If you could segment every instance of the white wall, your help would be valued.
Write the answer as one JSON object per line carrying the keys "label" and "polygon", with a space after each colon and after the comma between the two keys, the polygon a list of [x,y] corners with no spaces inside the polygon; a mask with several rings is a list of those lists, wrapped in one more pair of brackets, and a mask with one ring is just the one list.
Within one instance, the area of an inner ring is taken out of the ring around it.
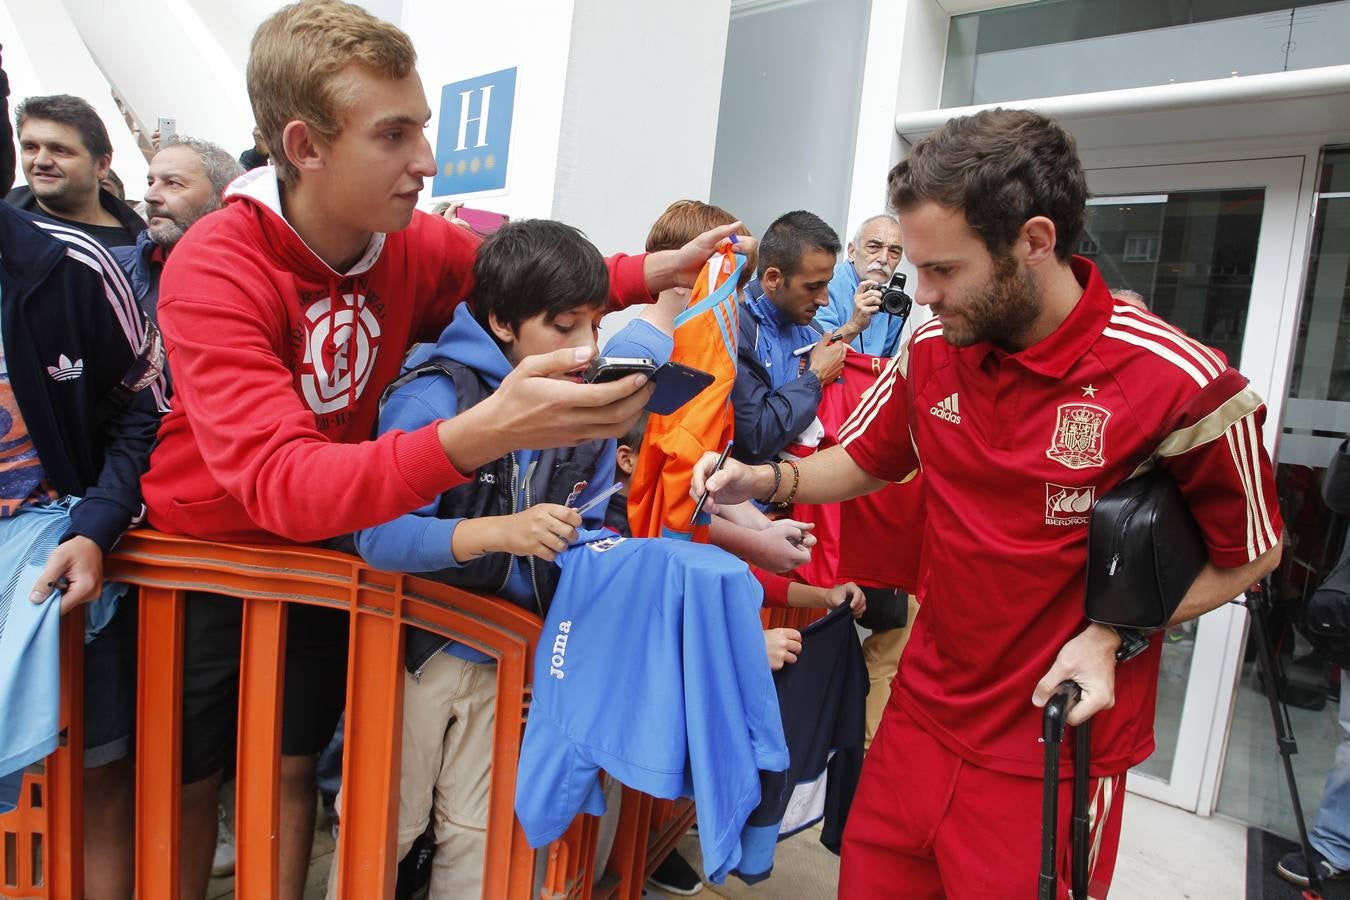
{"label": "white wall", "polygon": [[[117,88],[142,126],[152,130],[158,116],[175,117],[179,133],[214,141],[235,154],[250,146],[253,121],[244,78],[249,43],[258,24],[283,4],[277,0],[233,0],[228,4],[210,0],[118,0],[115,6],[103,0],[0,0],[0,30],[5,48],[5,66],[11,80],[11,104],[29,94],[71,93],[89,100],[104,119],[114,143],[114,166],[135,197],[146,169],[111,100],[110,89]],[[377,15],[399,22],[404,4],[401,0],[366,0],[364,5]]]}
{"label": "white wall", "polygon": [[679,3],[645,3],[628,0],[576,0],[557,163],[553,215],[582,228],[601,249],[633,252],[641,250],[651,223],[674,199],[708,199],[711,188],[730,0],[685,0]]}
{"label": "white wall", "polygon": [[847,227],[850,235],[862,221],[886,208],[886,175],[901,158],[901,143],[894,126],[897,112],[932,108],[938,105],[949,16],[936,0],[873,0],[862,86],[860,93],[856,146],[848,200]]}
{"label": "white wall", "polygon": [[[108,81],[86,48],[77,25],[63,4],[54,2],[38,3],[21,0],[3,0],[0,4],[0,37],[4,45],[4,66],[10,82],[9,111],[12,125],[14,108],[24,97],[66,93],[82,97],[91,103],[107,126],[113,147],[113,167],[130,191],[129,196],[138,196],[138,186],[145,183],[146,163],[129,131],[125,126],[111,94]],[[21,169],[16,174],[16,186],[25,183]]]}
{"label": "white wall", "polygon": [[[244,79],[244,57],[231,57],[193,5],[181,0],[118,0],[116,18],[110,18],[107,4],[101,0],[64,0],[64,5],[88,47],[89,52],[110,83],[120,91],[143,126],[152,130],[159,115],[176,118],[178,133],[213,141],[236,154],[252,144],[253,117],[247,97]],[[246,23],[250,31],[267,12],[256,9],[257,20]],[[111,131],[115,123],[105,119]]]}

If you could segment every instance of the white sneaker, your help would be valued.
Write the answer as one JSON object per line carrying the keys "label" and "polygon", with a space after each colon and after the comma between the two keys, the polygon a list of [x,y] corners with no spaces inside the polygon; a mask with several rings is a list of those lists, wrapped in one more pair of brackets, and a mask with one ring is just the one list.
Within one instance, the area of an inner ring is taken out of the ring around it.
{"label": "white sneaker", "polygon": [[212,877],[225,877],[233,875],[235,868],[236,851],[234,837],[227,823],[225,810],[222,805],[218,810],[219,819],[217,844],[215,851],[211,872]]}

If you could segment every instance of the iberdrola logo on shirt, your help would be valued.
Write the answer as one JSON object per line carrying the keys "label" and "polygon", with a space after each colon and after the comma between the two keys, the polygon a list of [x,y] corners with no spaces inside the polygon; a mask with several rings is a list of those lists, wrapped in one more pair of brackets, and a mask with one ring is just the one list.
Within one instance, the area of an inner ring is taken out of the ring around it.
{"label": "iberdrola logo on shirt", "polygon": [[381,332],[378,319],[366,305],[367,297],[365,293],[344,293],[336,297],[329,296],[316,300],[305,309],[305,337],[304,354],[300,369],[300,385],[306,401],[315,414],[326,414],[347,408],[360,398],[366,386],[378,355]]}

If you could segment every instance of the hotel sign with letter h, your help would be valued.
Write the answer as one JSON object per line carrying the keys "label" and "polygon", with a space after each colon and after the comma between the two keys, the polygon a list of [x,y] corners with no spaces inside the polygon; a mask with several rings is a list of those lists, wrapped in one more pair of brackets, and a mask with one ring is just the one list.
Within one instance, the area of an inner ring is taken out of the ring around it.
{"label": "hotel sign with letter h", "polygon": [[512,123],[517,68],[508,69],[445,85],[442,91],[436,154],[437,168],[432,194],[438,196],[503,189],[505,185]]}

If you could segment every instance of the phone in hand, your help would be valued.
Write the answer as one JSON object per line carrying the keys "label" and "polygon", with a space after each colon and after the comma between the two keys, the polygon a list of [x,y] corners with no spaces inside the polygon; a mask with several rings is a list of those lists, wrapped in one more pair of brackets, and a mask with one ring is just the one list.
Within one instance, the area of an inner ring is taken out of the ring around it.
{"label": "phone in hand", "polygon": [[656,370],[652,377],[655,389],[646,406],[646,410],[659,415],[669,415],[678,410],[713,383],[715,379],[713,375],[677,362],[667,362]]}
{"label": "phone in hand", "polygon": [[631,374],[643,374],[651,377],[657,368],[653,359],[642,357],[601,357],[594,359],[582,378],[587,383],[602,383],[616,380]]}
{"label": "phone in hand", "polygon": [[655,414],[668,415],[676,411],[714,382],[713,375],[676,362],[667,362],[657,368],[653,359],[642,357],[596,357],[582,379],[588,383],[601,383],[615,380],[631,374],[645,374],[653,381],[655,389],[645,408]]}
{"label": "phone in hand", "polygon": [[172,138],[176,136],[176,118],[161,116],[157,120],[157,128],[161,145],[165,144]]}
{"label": "phone in hand", "polygon": [[469,225],[474,232],[481,236],[486,236],[496,231],[509,221],[509,216],[505,214],[461,206],[456,215]]}

